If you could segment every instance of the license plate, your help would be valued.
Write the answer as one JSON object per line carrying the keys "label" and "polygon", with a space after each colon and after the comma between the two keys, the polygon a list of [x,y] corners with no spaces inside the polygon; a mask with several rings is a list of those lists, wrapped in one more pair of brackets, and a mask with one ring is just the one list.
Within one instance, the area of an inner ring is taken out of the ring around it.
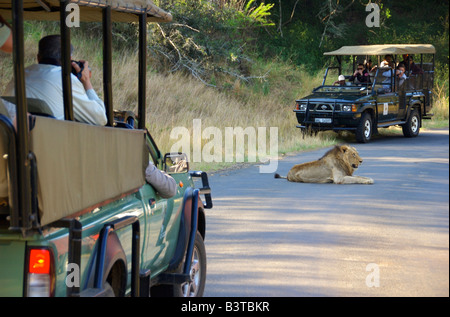
{"label": "license plate", "polygon": [[331,123],[332,121],[332,119],[330,118],[315,118],[315,122],[318,123]]}

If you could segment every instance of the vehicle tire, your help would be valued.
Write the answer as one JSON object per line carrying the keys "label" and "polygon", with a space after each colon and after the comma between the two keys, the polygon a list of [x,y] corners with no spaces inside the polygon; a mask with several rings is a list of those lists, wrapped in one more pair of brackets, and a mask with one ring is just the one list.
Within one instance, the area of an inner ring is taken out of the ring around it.
{"label": "vehicle tire", "polygon": [[360,143],[365,143],[369,142],[372,136],[373,129],[372,124],[372,118],[370,114],[366,112],[367,113],[363,113],[363,114],[356,130],[355,137],[356,135],[356,141]]}
{"label": "vehicle tire", "polygon": [[415,137],[419,135],[420,127],[420,117],[419,113],[415,108],[411,113],[406,123],[402,125],[402,129],[404,137]]}
{"label": "vehicle tire", "polygon": [[[192,282],[175,285],[160,285],[152,287],[151,292],[151,297],[201,297],[204,291],[206,280],[206,252],[203,240],[201,234],[197,231],[194,244],[194,250],[191,265],[190,273]],[[182,266],[184,268],[184,262]]]}
{"label": "vehicle tire", "polygon": [[174,297],[202,297],[204,291],[206,280],[206,251],[203,239],[200,233],[197,231],[195,239],[194,248],[191,265],[190,272],[192,282],[174,286]]}

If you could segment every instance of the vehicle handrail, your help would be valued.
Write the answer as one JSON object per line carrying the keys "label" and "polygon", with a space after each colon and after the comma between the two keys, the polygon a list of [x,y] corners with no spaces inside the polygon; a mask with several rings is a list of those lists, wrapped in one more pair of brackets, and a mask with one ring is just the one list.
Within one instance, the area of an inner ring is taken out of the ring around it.
{"label": "vehicle handrail", "polygon": [[199,189],[199,194],[203,194],[205,197],[206,203],[202,206],[206,209],[211,209],[213,206],[211,195],[211,189],[210,189],[208,177],[206,172],[200,171],[191,171],[190,173],[191,177],[197,177],[201,178],[202,182],[202,188]]}
{"label": "vehicle handrail", "polygon": [[122,229],[128,226],[132,226],[132,252],[131,259],[132,257],[131,270],[131,297],[139,297],[140,288],[139,285],[139,276],[140,260],[139,255],[140,233],[140,224],[139,219],[135,216],[125,216],[127,217],[120,218],[104,225],[103,229],[100,231],[99,240],[99,246],[97,255],[96,272],[94,284],[94,288],[99,289],[103,289],[104,268],[107,246],[107,239],[110,232]]}

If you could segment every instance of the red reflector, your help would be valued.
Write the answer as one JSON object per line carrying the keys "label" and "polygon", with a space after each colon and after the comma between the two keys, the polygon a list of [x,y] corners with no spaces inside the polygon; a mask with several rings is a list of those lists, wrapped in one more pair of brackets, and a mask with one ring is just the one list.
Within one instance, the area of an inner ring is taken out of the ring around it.
{"label": "red reflector", "polygon": [[50,272],[50,263],[51,261],[50,254],[49,250],[43,249],[32,249],[30,250],[29,261],[29,273],[42,274],[49,274]]}

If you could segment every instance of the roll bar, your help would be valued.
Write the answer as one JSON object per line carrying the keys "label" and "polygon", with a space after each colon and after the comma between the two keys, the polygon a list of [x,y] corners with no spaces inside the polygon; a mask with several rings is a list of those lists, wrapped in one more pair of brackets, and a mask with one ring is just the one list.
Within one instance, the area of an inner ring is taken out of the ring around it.
{"label": "roll bar", "polygon": [[[30,151],[30,145],[28,139],[29,128],[24,69],[24,0],[11,0],[11,11],[13,35],[13,43],[14,81],[15,85],[17,114],[17,135],[15,139],[15,164],[9,164],[13,170],[10,176],[11,182],[15,184],[15,194],[17,203],[11,206],[11,230],[22,230],[24,234],[27,230],[39,228],[38,213],[37,206],[33,197],[37,191],[32,182],[35,165],[33,161],[34,157]],[[67,0],[61,0],[59,9],[62,58],[62,78],[64,109],[65,120],[74,121],[71,75],[71,32],[65,21],[70,11],[66,11],[67,5],[73,1]],[[103,82],[104,98],[107,120],[107,126],[114,126],[114,117],[112,91],[112,9],[110,4],[97,8],[102,11],[103,39]],[[145,129],[146,123],[146,76],[147,22],[152,20],[148,16],[151,12],[143,9],[134,13],[139,19],[139,53],[138,128]]]}
{"label": "roll bar", "polygon": [[24,60],[23,1],[12,1],[13,29],[13,51],[14,73],[14,79],[16,96],[17,116],[16,159],[16,173],[11,177],[16,177],[16,181],[18,186],[18,205],[13,207],[11,214],[11,223],[17,224],[23,231],[31,229],[32,212],[31,207],[31,179],[29,153],[28,130],[27,110],[24,71]]}

